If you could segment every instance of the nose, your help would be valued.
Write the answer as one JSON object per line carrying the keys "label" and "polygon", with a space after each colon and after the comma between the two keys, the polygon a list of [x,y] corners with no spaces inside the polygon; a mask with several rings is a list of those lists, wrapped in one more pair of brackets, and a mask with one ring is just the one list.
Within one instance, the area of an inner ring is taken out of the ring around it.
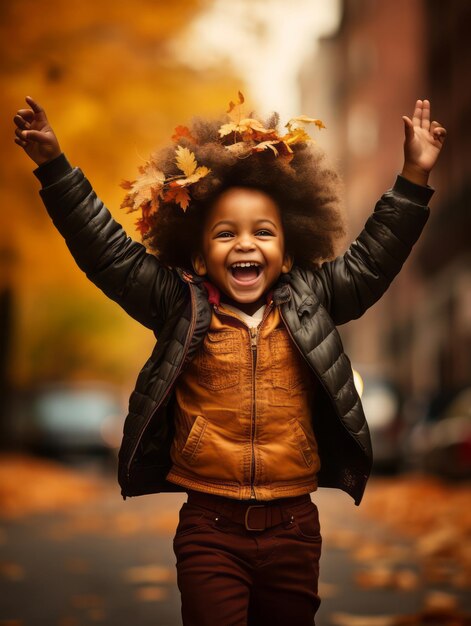
{"label": "nose", "polygon": [[254,240],[247,234],[245,235],[241,235],[238,239],[236,243],[235,249],[241,251],[253,250],[255,247]]}

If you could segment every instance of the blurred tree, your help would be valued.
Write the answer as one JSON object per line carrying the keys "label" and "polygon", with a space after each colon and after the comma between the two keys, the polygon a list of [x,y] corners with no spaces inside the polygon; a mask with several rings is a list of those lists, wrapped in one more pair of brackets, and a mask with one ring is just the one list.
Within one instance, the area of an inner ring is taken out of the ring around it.
{"label": "blurred tree", "polygon": [[[0,46],[3,98],[12,118],[16,109],[25,107],[24,96],[31,95],[43,105],[66,153],[73,165],[79,165],[90,179],[97,192],[131,236],[138,238],[134,226],[136,217],[117,210],[124,194],[118,183],[124,178],[133,179],[138,167],[150,152],[169,139],[175,126],[196,114],[220,114],[229,100],[243,84],[223,66],[203,73],[185,67],[175,60],[169,44],[209,3],[204,0],[175,0],[171,3],[140,0],[132,3],[122,0],[83,1],[78,8],[65,0],[4,0],[1,5]],[[122,380],[134,377],[150,351],[154,336],[131,320],[92,286],[75,266],[61,238],[54,230],[37,194],[38,183],[30,173],[31,163],[13,142],[13,125],[2,125],[0,129],[2,144],[9,147],[1,153],[0,180],[3,204],[0,216],[0,226],[18,245],[17,292],[18,304],[18,341],[13,352],[12,377],[19,384],[27,384],[33,379],[56,374],[118,377]]]}

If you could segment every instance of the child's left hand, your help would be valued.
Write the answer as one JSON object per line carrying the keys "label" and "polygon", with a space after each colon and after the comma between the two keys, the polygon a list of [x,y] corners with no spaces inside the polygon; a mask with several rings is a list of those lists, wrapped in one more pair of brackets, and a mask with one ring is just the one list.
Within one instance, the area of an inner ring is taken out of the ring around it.
{"label": "child's left hand", "polygon": [[402,175],[417,184],[426,185],[428,181],[428,177],[438,158],[446,136],[446,129],[437,121],[430,122],[430,102],[426,100],[417,100],[412,120],[408,116],[403,116],[405,128],[404,155],[405,159]]}

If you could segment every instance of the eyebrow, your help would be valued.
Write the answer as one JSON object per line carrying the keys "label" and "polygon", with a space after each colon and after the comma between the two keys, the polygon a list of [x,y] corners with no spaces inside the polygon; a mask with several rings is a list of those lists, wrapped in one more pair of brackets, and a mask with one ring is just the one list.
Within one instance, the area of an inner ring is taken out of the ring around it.
{"label": "eyebrow", "polygon": [[[227,225],[233,226],[237,223],[231,220],[222,220],[218,222],[212,227],[210,232],[212,232],[217,228],[224,224],[229,224]],[[262,218],[257,220],[256,220],[255,224],[268,223],[272,225],[276,230],[278,228],[277,227],[275,223],[271,220],[267,218]]]}

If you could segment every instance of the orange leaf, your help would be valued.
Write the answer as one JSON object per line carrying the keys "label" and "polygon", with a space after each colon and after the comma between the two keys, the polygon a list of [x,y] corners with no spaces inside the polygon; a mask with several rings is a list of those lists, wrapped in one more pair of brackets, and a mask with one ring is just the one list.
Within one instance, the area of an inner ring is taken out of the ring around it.
{"label": "orange leaf", "polygon": [[187,209],[190,203],[190,198],[189,191],[184,187],[178,186],[172,184],[170,188],[165,192],[164,197],[164,202],[174,202],[180,205],[181,208],[186,212]]}
{"label": "orange leaf", "polygon": [[138,219],[135,223],[136,229],[141,235],[142,236],[146,234],[150,229],[152,224],[150,219],[143,216]]}
{"label": "orange leaf", "polygon": [[241,91],[238,91],[238,101],[236,105],[233,101],[230,101],[229,103],[229,107],[227,111],[227,113],[231,113],[235,107],[242,105],[244,103],[245,99]]}
{"label": "orange leaf", "polygon": [[193,136],[188,128],[188,127],[182,125],[178,125],[175,129],[174,133],[171,138],[174,142],[178,142],[180,138],[185,137],[189,139],[192,143],[196,143],[196,140]]}

